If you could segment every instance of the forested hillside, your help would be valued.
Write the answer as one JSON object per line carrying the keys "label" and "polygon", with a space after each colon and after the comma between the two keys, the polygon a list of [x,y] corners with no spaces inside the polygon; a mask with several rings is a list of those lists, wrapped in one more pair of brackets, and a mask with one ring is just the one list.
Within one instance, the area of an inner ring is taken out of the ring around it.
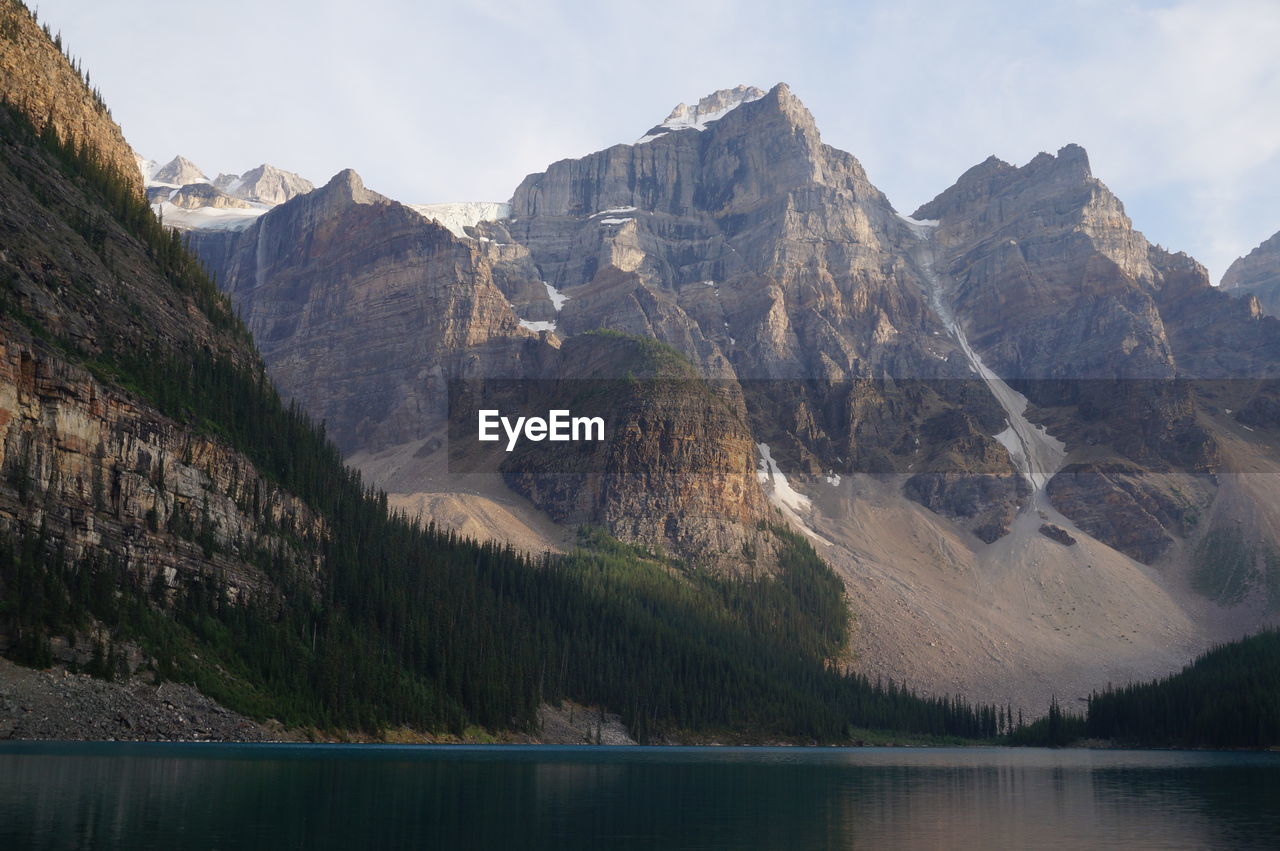
{"label": "forested hillside", "polygon": [[65,142],[49,122],[39,134],[24,113],[7,104],[0,112],[0,174],[8,207],[3,224],[3,337],[6,371],[0,562],[0,623],[11,657],[47,666],[55,644],[100,677],[132,675],[123,650],[140,648],[144,675],[189,681],[236,710],[289,724],[371,731],[402,724],[426,731],[532,729],[539,704],[568,698],[618,711],[642,741],[666,732],[703,731],[840,740],[856,726],[975,737],[994,733],[994,712],[945,699],[922,700],[891,683],[885,688],[828,666],[846,643],[848,614],[839,581],[801,538],[787,533],[776,576],[748,581],[714,577],[635,550],[588,530],[573,555],[538,559],[457,538],[388,513],[385,500],[345,467],[322,431],[281,401],[224,298],[122,174],[87,145]]}
{"label": "forested hillside", "polygon": [[1179,673],[1159,680],[1113,688],[1091,696],[1086,727],[1090,737],[1146,746],[1205,747],[1271,747],[1280,744],[1280,631],[1268,630],[1257,635],[1216,648],[1203,655]]}

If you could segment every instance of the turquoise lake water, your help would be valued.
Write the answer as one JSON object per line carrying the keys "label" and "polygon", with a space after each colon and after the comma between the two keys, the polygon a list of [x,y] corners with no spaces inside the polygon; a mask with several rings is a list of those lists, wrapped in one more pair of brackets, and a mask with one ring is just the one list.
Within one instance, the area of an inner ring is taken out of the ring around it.
{"label": "turquoise lake water", "polygon": [[463,747],[87,743],[7,743],[0,745],[0,848],[236,849],[241,848],[689,849],[930,848],[1192,848],[1280,846],[1280,754],[963,748],[907,749]]}

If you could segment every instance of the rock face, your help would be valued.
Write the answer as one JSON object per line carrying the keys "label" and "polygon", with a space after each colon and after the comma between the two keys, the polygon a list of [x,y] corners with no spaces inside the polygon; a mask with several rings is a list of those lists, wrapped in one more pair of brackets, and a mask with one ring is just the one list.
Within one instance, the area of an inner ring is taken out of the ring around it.
{"label": "rock face", "polygon": [[30,117],[38,131],[49,121],[60,137],[84,144],[96,151],[141,192],[143,186],[136,167],[136,157],[98,93],[89,86],[24,5],[13,0],[0,0],[0,91],[8,102]]}
{"label": "rock face", "polygon": [[915,218],[939,220],[936,236],[957,287],[951,298],[957,313],[965,318],[969,339],[999,374],[1007,378],[1055,379],[1165,378],[1174,374],[1173,357],[1152,291],[1156,275],[1145,239],[1134,230],[1118,199],[1091,174],[1085,150],[1070,144],[1054,155],[1041,154],[1020,169],[991,158],[962,175],[955,185],[914,213]]}
{"label": "rock face", "polygon": [[[241,233],[195,229],[190,238],[251,325],[273,374],[377,481],[396,480],[404,504],[461,506],[488,493],[461,480],[474,469],[500,482],[513,518],[531,502],[549,523],[602,525],[620,537],[729,570],[751,570],[769,545],[760,527],[791,521],[841,570],[863,627],[855,643],[867,670],[894,676],[904,663],[933,692],[1048,696],[1066,683],[1080,695],[1104,683],[1165,673],[1220,636],[1181,595],[1203,566],[1204,541],[1229,526],[1247,540],[1274,541],[1280,528],[1280,490],[1253,472],[1273,462],[1280,397],[1268,383],[1280,365],[1280,326],[1245,302],[1211,287],[1198,263],[1147,244],[1076,145],[1016,167],[993,158],[977,166],[912,217],[900,216],[851,155],[824,144],[812,116],[784,84],[767,91],[738,86],[676,110],[637,142],[552,164],[519,184],[508,208],[452,205],[413,211],[365,190],[352,173],[278,206]],[[548,383],[577,409],[626,424],[599,447],[565,454],[542,443],[469,460],[443,430],[446,396],[464,379],[515,380],[485,399],[516,403]],[[1241,624],[1264,623],[1272,579],[1261,574],[1253,597],[1231,596]],[[646,352],[674,357],[655,386]],[[445,486],[405,485],[418,475],[440,477]],[[1116,623],[1132,628],[1118,648]]]}
{"label": "rock face", "polygon": [[209,179],[197,165],[179,154],[170,161],[152,173],[149,183],[173,187],[182,187],[190,184],[205,183],[210,183]]}
{"label": "rock face", "polygon": [[521,328],[503,296],[492,283],[489,266],[475,249],[410,209],[368,190],[350,169],[334,177],[325,187],[272,209],[244,231],[227,236],[192,233],[193,244],[225,285],[253,334],[278,387],[290,398],[300,399],[344,451],[381,448],[423,438],[443,421],[446,378],[474,376],[509,377],[522,375],[521,358],[547,344]]}
{"label": "rock face", "polygon": [[[445,427],[449,381],[463,379],[573,380],[607,374],[598,370],[580,373],[583,362],[610,363],[604,349],[634,346],[614,338],[597,341],[590,358],[560,355],[557,336],[523,325],[494,281],[492,267],[478,240],[462,240],[421,214],[365,189],[355,172],[342,172],[321,189],[277,207],[240,234],[192,232],[193,244],[227,287],[263,351],[277,385],[325,423],[329,434],[345,452],[375,452],[430,439]],[[705,493],[677,476],[679,458],[620,445],[617,458],[631,458],[631,466],[606,477],[593,476],[591,486],[556,475],[541,483],[513,468],[506,474],[515,489],[555,517],[603,525],[617,535],[660,548],[702,554],[713,564],[727,551],[738,553],[758,537],[755,527],[767,514],[754,472],[753,444],[748,433],[731,445],[707,423],[689,425],[679,412],[650,411],[655,430],[703,429],[704,451],[737,472],[714,482],[704,473]],[[425,443],[415,456],[428,459],[437,444]]]}
{"label": "rock face", "polygon": [[755,447],[743,399],[735,384],[704,381],[690,363],[673,350],[646,338],[624,338],[614,334],[586,333],[566,341],[547,370],[575,415],[599,417],[605,421],[606,442],[572,451],[546,444],[529,444],[500,464],[507,482],[560,522],[601,525],[623,538],[658,550],[684,553],[700,564],[745,573],[771,569],[770,536],[755,528],[769,514],[756,476]]}
{"label": "rock face", "polygon": [[318,566],[293,546],[294,541],[320,542],[326,531],[308,507],[264,478],[246,457],[192,424],[167,417],[112,370],[108,352],[138,354],[159,361],[180,352],[201,351],[237,368],[261,373],[261,362],[243,333],[237,334],[228,304],[210,291],[204,301],[174,284],[137,238],[126,232],[81,181],[67,177],[31,131],[27,117],[0,108],[0,294],[0,527],[9,536],[40,533],[74,560],[91,551],[118,559],[122,579],[166,596],[198,582],[211,581],[229,599],[253,598],[269,606],[279,597],[278,585],[258,566],[261,552],[274,553],[303,579],[314,577]]}
{"label": "rock face", "polygon": [[[1201,419],[1198,381],[1265,372],[1276,342],[1258,338],[1248,347],[1217,343],[1204,331],[1207,324],[1240,343],[1250,333],[1241,311],[1211,286],[1198,263],[1151,246],[1132,226],[1115,196],[1091,174],[1084,150],[1071,144],[1054,155],[1041,154],[1020,169],[992,158],[965,173],[956,184],[914,214],[939,221],[935,234],[951,284],[948,300],[980,354],[1038,407],[1040,419],[1084,456],[1049,483],[1053,504],[1089,533],[1141,561],[1153,562],[1188,531],[1182,520],[1201,500],[1221,462],[1217,438]],[[1146,473],[1200,474],[1197,488],[1169,490],[1139,482]]]}
{"label": "rock face", "polygon": [[[947,486],[920,489],[934,506],[992,538],[1002,534],[1023,492],[1006,449],[991,437],[1004,428],[998,406],[982,388],[966,381],[968,368],[928,303],[911,248],[918,237],[868,180],[856,158],[822,144],[812,117],[784,84],[768,92],[743,88],[717,93],[692,109],[676,110],[663,132],[531,175],[516,189],[507,219],[463,225],[461,240],[404,219],[404,209],[381,199],[331,203],[334,186],[284,205],[240,235],[193,233],[193,243],[243,310],[279,385],[326,422],[345,450],[379,449],[425,436],[441,377],[527,375],[548,357],[538,349],[601,328],[656,339],[677,349],[709,379],[736,382],[755,441],[769,443],[783,467],[813,474],[830,471],[945,472]],[[398,234],[433,244],[432,256],[453,258],[424,275]],[[967,413],[952,429],[920,431],[921,424],[939,410],[958,405]],[[980,460],[954,466],[956,440],[969,441]],[[668,511],[636,514],[631,526],[665,526]],[[558,510],[542,488],[525,488],[544,509]],[[755,512],[747,486],[732,516]],[[620,514],[610,527],[630,537]]]}
{"label": "rock face", "polygon": [[1280,232],[1262,243],[1249,254],[1234,261],[1223,276],[1220,286],[1224,291],[1244,297],[1253,296],[1257,299],[1260,309],[1273,316],[1280,316]]}
{"label": "rock face", "polygon": [[[677,108],[666,132],[651,131],[640,144],[616,146],[578,160],[563,161],[525,179],[513,195],[511,220],[479,226],[496,243],[516,242],[528,255],[495,260],[495,269],[512,299],[524,297],[520,283],[540,279],[569,298],[558,314],[558,330],[568,336],[597,326],[658,338],[684,353],[707,374],[741,381],[754,429],[788,468],[809,472],[909,472],[941,447],[919,441],[923,421],[937,409],[958,403],[970,405],[969,436],[996,474],[1015,475],[1006,451],[990,437],[1002,429],[997,406],[981,388],[964,387],[969,370],[929,304],[920,271],[911,251],[918,238],[869,180],[856,158],[823,144],[812,116],[784,84],[766,93],[743,88],[716,93],[692,110]],[[1011,513],[1017,489],[985,489],[997,515]],[[973,516],[972,498],[946,499],[954,516]],[[908,379],[910,387],[886,384],[885,379]],[[969,471],[951,467],[949,474],[963,478]]]}
{"label": "rock face", "polygon": [[[212,570],[221,577],[228,600],[274,595],[273,584],[251,562],[252,545],[282,546],[283,537],[273,543],[259,537],[264,524],[314,540],[323,530],[308,508],[258,475],[250,461],[215,441],[198,435],[17,335],[0,330],[0,446],[9,486],[0,491],[0,521],[8,531],[40,525],[63,542],[73,557],[90,548],[121,554],[137,581],[150,588],[158,582],[172,590],[188,586]],[[259,505],[256,513],[246,509],[246,499]],[[185,530],[199,530],[200,542]]]}
{"label": "rock face", "polygon": [[294,173],[282,170],[267,164],[263,164],[239,176],[235,175],[220,174],[212,184],[232,196],[247,201],[276,205],[281,204],[293,198],[313,191],[315,187],[311,182]]}
{"label": "rock face", "polygon": [[252,205],[245,201],[231,196],[207,183],[190,183],[178,189],[172,189],[162,186],[154,186],[148,189],[148,198],[155,204],[169,203],[182,209],[195,210],[204,208],[223,209],[251,209]]}

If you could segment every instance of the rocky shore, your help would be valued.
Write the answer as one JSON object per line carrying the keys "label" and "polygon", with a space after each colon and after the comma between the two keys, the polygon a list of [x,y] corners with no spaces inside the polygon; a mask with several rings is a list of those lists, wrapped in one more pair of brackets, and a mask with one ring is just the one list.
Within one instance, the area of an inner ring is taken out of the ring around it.
{"label": "rocky shore", "polygon": [[153,685],[136,676],[127,683],[108,682],[82,674],[72,674],[64,669],[34,670],[0,658],[0,739],[47,739],[141,741],[272,741],[284,736],[217,704],[190,685],[171,683]]}
{"label": "rocky shore", "polygon": [[432,744],[467,743],[576,744],[635,745],[618,715],[566,702],[560,707],[545,706],[539,711],[540,734],[533,736],[519,733],[491,736],[475,730],[464,736],[432,735],[406,730],[387,731],[382,738],[290,729],[270,721],[263,724],[227,709],[189,685],[175,683],[151,684],[146,676],[134,676],[127,682],[109,682],[57,667],[47,670],[30,669],[0,657],[0,740],[171,741],[238,741],[242,742],[309,741],[390,742]]}

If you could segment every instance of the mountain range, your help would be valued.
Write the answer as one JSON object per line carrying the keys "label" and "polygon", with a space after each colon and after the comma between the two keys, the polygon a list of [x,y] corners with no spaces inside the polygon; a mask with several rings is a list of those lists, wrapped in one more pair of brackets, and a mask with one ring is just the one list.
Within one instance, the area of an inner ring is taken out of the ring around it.
{"label": "mountain range", "polygon": [[[231,601],[284,601],[279,623],[305,622],[306,599],[352,593],[349,621],[322,620],[327,635],[375,635],[409,671],[436,670],[387,625],[406,615],[387,572],[366,589],[332,535],[389,507],[463,564],[461,538],[576,559],[582,540],[608,540],[642,564],[685,565],[689,588],[787,587],[828,638],[788,637],[777,647],[835,670],[909,684],[928,697],[1039,707],[1085,696],[1107,684],[1166,675],[1216,643],[1274,624],[1280,603],[1280,234],[1234,264],[1217,287],[1187,255],[1151,245],[1092,171],[1086,151],[1072,143],[1018,167],[995,158],[977,164],[908,215],[878,190],[854,155],[824,144],[814,117],[787,85],[739,86],[681,105],[630,143],[554,163],[515,186],[508,201],[405,205],[368,188],[349,168],[320,186],[272,165],[214,178],[177,156],[163,167],[132,154],[106,110],[56,49],[6,0],[8,50],[1,80],[15,140],[26,120],[49,150],[87,150],[91,158],[53,169],[35,138],[6,147],[5,489],[0,518],[11,533],[54,535],[68,551],[99,551],[121,558],[123,582],[180,608],[198,585]],[[212,381],[235,404],[273,410],[272,385],[293,405],[274,421],[323,423],[323,435],[381,496],[355,510],[316,482],[338,476],[327,463],[280,455],[272,435],[173,390],[172,361],[192,365],[184,375]],[[605,441],[564,452],[548,443],[507,452],[472,440],[477,406],[597,414],[608,423]],[[834,649],[831,613],[796,589],[797,575],[826,591],[830,569],[853,618]],[[484,724],[525,720],[535,705],[533,655],[520,662],[521,697],[484,716]],[[431,719],[477,717],[482,701],[452,680]],[[573,697],[610,703],[635,726],[670,716],[589,689]],[[120,198],[118,216],[87,192],[82,171]],[[87,649],[67,638],[51,651],[87,665]],[[370,689],[393,677],[372,667],[356,669]],[[10,648],[33,632],[1,628]],[[200,259],[221,292],[214,291],[183,247]],[[825,567],[794,555],[812,546]]]}
{"label": "mountain range", "polygon": [[[1260,305],[1275,264],[1263,248],[1237,263],[1220,289],[1193,259],[1149,244],[1075,144],[1017,167],[990,157],[909,216],[894,208],[854,157],[823,143],[814,118],[786,84],[767,90],[739,85],[678,108],[634,142],[558,163],[521,181],[507,205],[473,205],[471,219],[439,219],[369,191],[351,171],[234,229],[192,229],[188,239],[241,311],[282,391],[324,422],[346,457],[408,510],[458,529],[532,548],[561,548],[575,525],[598,522],[620,538],[735,572],[768,546],[754,527],[778,513],[805,531],[845,579],[859,624],[853,648],[872,671],[902,675],[928,690],[1036,701],[1055,689],[1084,694],[1096,684],[1165,672],[1207,644],[1271,621],[1277,531],[1275,469],[1274,379],[1280,364],[1280,326]],[[560,382],[621,376],[592,334],[602,329],[668,345],[735,407],[734,426],[679,421],[700,449],[672,467],[658,445],[637,448],[626,472],[608,467],[551,487],[510,459],[497,471],[449,462],[449,382],[477,378]],[[1240,556],[1229,570],[1217,563],[1225,551]]]}

